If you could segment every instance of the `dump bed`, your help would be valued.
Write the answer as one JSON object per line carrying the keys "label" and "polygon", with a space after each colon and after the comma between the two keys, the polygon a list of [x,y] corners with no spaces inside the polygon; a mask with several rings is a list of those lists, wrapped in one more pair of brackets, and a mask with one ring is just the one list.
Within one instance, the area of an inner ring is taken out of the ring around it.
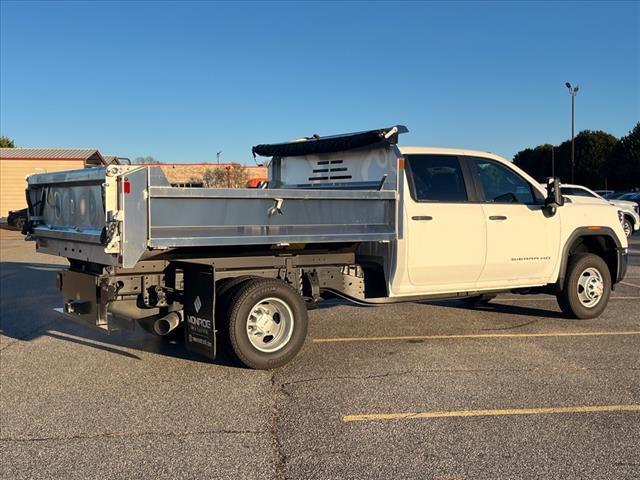
{"label": "dump bed", "polygon": [[395,240],[397,228],[397,169],[399,154],[396,146],[384,141],[377,145],[360,145],[352,149],[317,153],[298,150],[302,154],[288,157],[274,156],[270,166],[270,188],[263,189],[172,188],[159,167],[112,166],[34,175],[28,178],[29,223],[27,227],[41,252],[100,264],[133,267],[148,251],[179,248],[306,243],[333,243]]}

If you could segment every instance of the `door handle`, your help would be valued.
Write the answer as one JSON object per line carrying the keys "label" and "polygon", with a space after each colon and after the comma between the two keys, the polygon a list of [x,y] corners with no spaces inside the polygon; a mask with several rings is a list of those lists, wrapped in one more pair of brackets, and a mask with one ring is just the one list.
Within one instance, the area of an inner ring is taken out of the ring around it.
{"label": "door handle", "polygon": [[429,221],[433,219],[433,217],[429,216],[412,216],[411,219],[417,221]]}
{"label": "door handle", "polygon": [[502,221],[507,220],[507,216],[497,215],[493,216],[490,216],[489,219],[491,220],[498,221]]}

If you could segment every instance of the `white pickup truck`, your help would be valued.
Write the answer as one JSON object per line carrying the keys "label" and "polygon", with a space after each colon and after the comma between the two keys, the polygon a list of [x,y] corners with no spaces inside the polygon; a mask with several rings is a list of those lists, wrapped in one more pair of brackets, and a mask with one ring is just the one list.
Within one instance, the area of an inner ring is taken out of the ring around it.
{"label": "white pickup truck", "polygon": [[303,345],[307,330],[307,308],[332,295],[368,305],[455,297],[470,303],[485,302],[500,292],[555,294],[564,314],[579,318],[595,318],[606,308],[612,288],[626,275],[627,241],[615,206],[564,201],[558,179],[550,179],[546,189],[510,162],[494,154],[467,150],[397,146],[398,136],[408,130],[403,125],[389,128],[327,137],[316,136],[286,143],[255,146],[253,154],[270,157],[268,186],[264,189],[171,188],[160,169],[152,167],[116,166],[34,175],[28,178],[29,220],[24,230],[40,252],[67,257],[71,266],[57,276],[63,302],[61,312],[70,318],[108,330],[140,326],[159,335],[183,333],[186,348],[214,358],[219,345],[226,345],[247,367],[273,369],[292,359]]}
{"label": "white pickup truck", "polygon": [[640,206],[635,202],[616,199],[606,199],[594,191],[582,185],[566,184],[562,184],[561,189],[562,195],[570,198],[574,201],[582,203],[607,203],[618,208],[622,215],[621,219],[626,236],[628,237],[632,235],[634,231],[640,230]]}

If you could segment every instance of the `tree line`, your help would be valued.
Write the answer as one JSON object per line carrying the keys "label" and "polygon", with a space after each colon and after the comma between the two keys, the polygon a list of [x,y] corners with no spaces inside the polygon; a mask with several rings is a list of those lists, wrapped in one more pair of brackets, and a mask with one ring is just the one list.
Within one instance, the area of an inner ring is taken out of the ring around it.
{"label": "tree line", "polygon": [[[626,135],[619,139],[607,132],[584,130],[575,137],[575,183],[587,186],[593,189],[603,189],[622,190],[640,187],[640,122]],[[557,146],[546,144],[522,150],[514,156],[514,163],[542,183],[547,177],[556,176],[566,183],[571,183],[571,141],[570,139]]]}

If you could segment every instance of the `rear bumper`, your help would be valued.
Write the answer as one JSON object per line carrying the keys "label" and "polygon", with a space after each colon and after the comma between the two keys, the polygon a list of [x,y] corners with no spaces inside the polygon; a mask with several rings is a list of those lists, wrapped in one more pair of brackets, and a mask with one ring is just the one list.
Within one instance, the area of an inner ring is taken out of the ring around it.
{"label": "rear bumper", "polygon": [[626,274],[628,266],[628,248],[616,248],[617,256],[617,270],[616,268],[617,274],[614,283],[617,283],[623,280],[623,279]]}

